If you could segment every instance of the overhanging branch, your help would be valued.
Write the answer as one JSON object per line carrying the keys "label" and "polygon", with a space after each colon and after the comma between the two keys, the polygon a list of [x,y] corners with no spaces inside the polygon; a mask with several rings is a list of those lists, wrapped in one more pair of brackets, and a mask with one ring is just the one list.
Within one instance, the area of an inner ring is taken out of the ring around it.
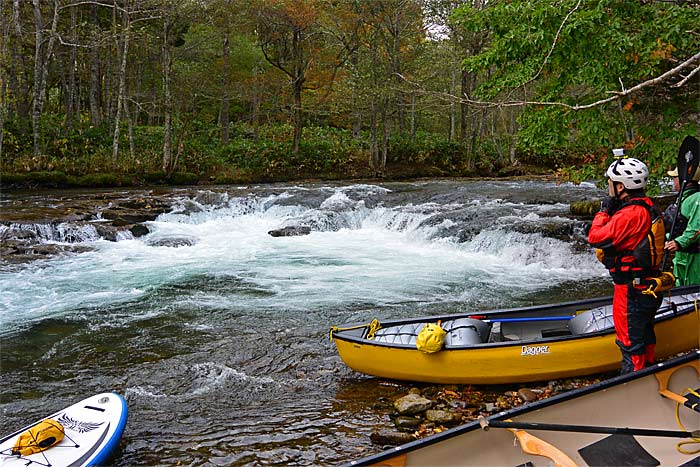
{"label": "overhanging branch", "polygon": [[[397,74],[403,81],[412,85],[422,93],[428,94],[455,102],[463,103],[473,106],[482,108],[499,107],[512,107],[533,105],[540,106],[552,106],[561,107],[575,111],[584,110],[599,106],[616,100],[639,91],[650,86],[652,86],[672,77],[679,75],[681,71],[691,66],[700,61],[700,51],[677,66],[654,78],[645,81],[622,91],[607,91],[612,96],[586,104],[575,104],[573,105],[561,102],[551,101],[531,101],[525,100],[519,101],[515,100],[511,101],[482,101],[471,99],[467,94],[462,97],[442,92],[436,92],[424,90],[420,84],[407,80],[404,76]],[[680,87],[686,84],[692,76],[700,70],[700,66],[697,66],[690,74],[671,87]]]}

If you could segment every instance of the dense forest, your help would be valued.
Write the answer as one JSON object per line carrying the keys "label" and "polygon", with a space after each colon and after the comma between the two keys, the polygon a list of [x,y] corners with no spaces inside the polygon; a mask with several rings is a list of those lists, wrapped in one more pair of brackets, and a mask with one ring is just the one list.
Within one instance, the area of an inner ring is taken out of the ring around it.
{"label": "dense forest", "polygon": [[0,155],[3,185],[34,183],[89,186],[146,183],[218,183],[324,178],[504,175],[547,168],[575,181],[599,177],[615,146],[647,161],[657,178],[674,162],[683,136],[698,133],[700,118],[700,1],[600,0],[521,1],[503,0],[0,0]]}

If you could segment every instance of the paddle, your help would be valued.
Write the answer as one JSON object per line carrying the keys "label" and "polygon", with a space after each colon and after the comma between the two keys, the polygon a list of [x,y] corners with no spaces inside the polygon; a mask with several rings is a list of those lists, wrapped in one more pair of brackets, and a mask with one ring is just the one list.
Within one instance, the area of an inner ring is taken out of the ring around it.
{"label": "paddle", "polygon": [[[674,230],[681,208],[682,195],[688,180],[690,180],[700,165],[700,142],[695,138],[689,135],[685,138],[680,147],[678,156],[677,165],[678,176],[680,184],[680,188],[677,197],[675,201],[676,209],[671,226],[670,233]],[[666,261],[668,257],[668,250],[666,250],[662,259],[661,266],[661,270],[664,270]]]}
{"label": "paddle", "polygon": [[700,430],[688,431],[661,430],[649,429],[625,428],[561,424],[554,424],[490,420],[486,420],[482,415],[478,419],[481,426],[484,431],[488,431],[489,427],[516,429],[526,429],[548,431],[557,431],[608,434],[619,434],[645,436],[683,438],[691,438],[700,437]]}

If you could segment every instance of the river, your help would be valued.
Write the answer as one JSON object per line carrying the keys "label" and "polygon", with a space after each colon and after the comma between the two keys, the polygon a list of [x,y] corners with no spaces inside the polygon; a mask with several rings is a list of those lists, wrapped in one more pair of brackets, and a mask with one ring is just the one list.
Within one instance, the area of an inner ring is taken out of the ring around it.
{"label": "river", "polygon": [[[584,223],[569,216],[569,203],[603,195],[593,184],[571,185],[545,181],[493,181],[431,180],[382,184],[319,183],[205,187],[166,190],[173,208],[148,224],[150,234],[137,238],[127,235],[110,242],[88,231],[82,238],[46,238],[42,241],[80,243],[85,251],[26,262],[0,261],[0,434],[7,433],[97,392],[116,391],[127,399],[130,419],[114,461],[117,466],[192,466],[335,465],[381,450],[368,439],[373,428],[391,424],[385,411],[373,407],[379,398],[394,398],[411,385],[362,376],[345,367],[328,338],[329,327],[347,322],[546,303],[607,294],[611,290],[605,271],[585,244]],[[49,204],[70,201],[72,193],[4,193],[2,203],[38,213]],[[268,231],[298,224],[312,228],[310,235],[274,237]]]}

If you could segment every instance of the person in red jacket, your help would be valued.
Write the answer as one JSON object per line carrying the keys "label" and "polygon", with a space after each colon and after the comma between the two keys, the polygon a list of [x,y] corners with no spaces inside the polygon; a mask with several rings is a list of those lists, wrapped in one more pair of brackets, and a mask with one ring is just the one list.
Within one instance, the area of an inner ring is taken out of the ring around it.
{"label": "person in red jacket", "polygon": [[621,374],[636,371],[653,362],[656,339],[654,332],[654,317],[663,297],[642,293],[651,284],[647,279],[660,276],[659,263],[663,253],[663,237],[656,243],[652,234],[652,221],[660,218],[660,213],[651,199],[646,196],[644,191],[648,181],[649,169],[644,163],[633,157],[615,160],[607,170],[609,196],[603,199],[600,212],[595,215],[588,236],[589,243],[596,248],[598,259],[608,268],[614,283],[613,306],[613,319],[617,337],[616,342],[622,353]]}

